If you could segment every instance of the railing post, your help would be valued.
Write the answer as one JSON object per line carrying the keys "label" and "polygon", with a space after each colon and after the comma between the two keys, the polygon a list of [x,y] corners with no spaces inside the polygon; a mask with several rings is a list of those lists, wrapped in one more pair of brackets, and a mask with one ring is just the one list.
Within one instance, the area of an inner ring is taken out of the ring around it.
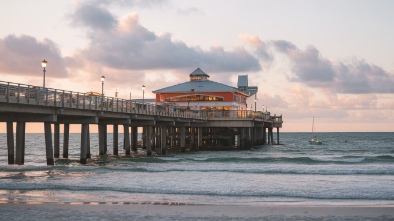
{"label": "railing post", "polygon": [[56,106],[57,93],[57,89],[55,89],[54,100],[54,106]]}
{"label": "railing post", "polygon": [[20,84],[18,84],[18,91],[17,89],[18,93],[17,98],[17,103],[19,103],[20,97]]}
{"label": "railing post", "polygon": [[38,86],[36,89],[36,104],[38,105],[40,101],[40,91]]}
{"label": "railing post", "polygon": [[76,104],[76,108],[79,109],[79,92],[77,92],[76,96],[77,94]]}
{"label": "railing post", "polygon": [[44,88],[45,92],[45,104],[47,107],[48,103],[48,89]]}
{"label": "railing post", "polygon": [[8,103],[10,101],[9,96],[10,98],[10,86],[8,81],[6,92],[6,99]]}
{"label": "railing post", "polygon": [[64,89],[63,91],[62,96],[62,107],[64,107],[65,93]]}
{"label": "railing post", "polygon": [[85,98],[86,98],[84,93],[83,96],[83,109],[85,109]]}

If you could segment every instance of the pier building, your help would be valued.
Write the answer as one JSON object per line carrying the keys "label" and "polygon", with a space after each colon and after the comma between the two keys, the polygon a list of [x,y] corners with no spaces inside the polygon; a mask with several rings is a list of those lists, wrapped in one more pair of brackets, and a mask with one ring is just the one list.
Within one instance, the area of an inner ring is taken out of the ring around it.
{"label": "pier building", "polygon": [[[257,87],[249,87],[247,83],[247,76],[239,76],[237,88],[209,80],[209,75],[199,68],[189,75],[190,81],[153,91],[156,95],[156,103],[112,97],[90,93],[83,93],[16,83],[0,81],[0,122],[5,122],[7,133],[7,144],[0,148],[8,148],[8,164],[24,164],[25,146],[25,133],[26,123],[35,122],[40,122],[44,124],[46,157],[48,165],[54,165],[55,159],[60,157],[60,127],[64,127],[62,154],[62,158],[68,158],[69,138],[69,130],[70,124],[77,124],[81,126],[80,152],[80,163],[84,165],[91,156],[90,151],[91,147],[89,125],[97,125],[99,134],[99,143],[91,145],[98,148],[100,155],[108,154],[107,127],[112,125],[113,133],[112,154],[118,155],[119,142],[118,137],[118,127],[122,125],[124,133],[123,147],[127,156],[139,149],[144,149],[148,156],[154,154],[164,154],[168,151],[243,149],[247,149],[255,145],[274,144],[273,129],[277,129],[277,142],[279,145],[279,130],[282,126],[282,116],[263,111],[252,110],[247,108],[246,99],[257,93]],[[137,134],[142,128],[143,134],[143,144],[138,145]]]}

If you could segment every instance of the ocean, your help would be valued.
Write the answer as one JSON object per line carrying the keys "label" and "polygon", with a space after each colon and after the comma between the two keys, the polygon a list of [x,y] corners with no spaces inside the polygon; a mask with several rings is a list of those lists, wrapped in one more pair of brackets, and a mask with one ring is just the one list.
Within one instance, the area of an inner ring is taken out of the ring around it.
{"label": "ocean", "polygon": [[[394,133],[317,133],[317,137],[323,141],[322,145],[308,145],[309,133],[280,133],[281,145],[266,146],[257,146],[249,150],[228,151],[171,152],[164,156],[145,157],[142,149],[131,157],[124,156],[123,143],[119,142],[119,157],[112,156],[112,134],[108,134],[108,156],[98,156],[98,134],[91,134],[90,140],[92,157],[86,165],[79,165],[80,134],[70,134],[69,159],[55,159],[55,166],[46,166],[44,134],[26,134],[26,145],[25,166],[7,165],[7,154],[6,134],[0,134],[0,201],[27,203],[32,202],[53,203],[103,203],[185,205],[283,205],[360,205],[377,206],[394,205]],[[119,141],[124,140],[120,133]]]}

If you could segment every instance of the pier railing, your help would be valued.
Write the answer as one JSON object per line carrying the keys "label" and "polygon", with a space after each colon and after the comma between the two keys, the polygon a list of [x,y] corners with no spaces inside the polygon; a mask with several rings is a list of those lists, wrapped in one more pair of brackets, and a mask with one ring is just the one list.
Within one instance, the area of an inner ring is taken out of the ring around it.
{"label": "pier railing", "polygon": [[258,120],[265,121],[282,122],[282,116],[275,116],[277,115],[271,116],[270,114],[272,113],[268,112],[257,111],[247,110],[238,110],[240,111],[234,110],[210,110],[208,111],[203,111],[201,112],[201,116],[207,118],[221,118],[219,119],[228,118],[239,118],[253,119]]}
{"label": "pier railing", "polygon": [[91,110],[116,112],[136,114],[158,115],[162,116],[179,117],[199,119],[204,119],[199,113],[176,108],[166,110],[160,106],[154,104],[137,102],[129,100],[112,97],[102,96],[104,95],[99,96],[89,93],[84,93],[50,88],[46,88],[30,85],[0,81],[0,102],[11,103],[15,103],[64,108],[82,109]]}
{"label": "pier railing", "polygon": [[266,112],[247,110],[238,111],[228,110],[214,110],[202,111],[188,110],[177,108],[170,108],[159,105],[148,103],[144,103],[123,99],[88,93],[84,93],[36,86],[10,82],[0,81],[0,103],[15,103],[65,108],[105,111],[125,113],[136,114],[157,115],[164,116],[190,118],[197,119],[231,118],[239,118],[259,120],[263,121],[282,122],[282,116],[271,116],[270,112]]}

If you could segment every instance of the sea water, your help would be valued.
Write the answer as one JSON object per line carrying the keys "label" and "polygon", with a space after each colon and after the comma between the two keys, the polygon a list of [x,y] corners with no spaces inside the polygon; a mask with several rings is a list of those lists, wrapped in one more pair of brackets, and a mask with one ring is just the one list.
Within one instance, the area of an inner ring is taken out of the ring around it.
{"label": "sea water", "polygon": [[[7,151],[6,134],[0,134],[0,202],[36,202],[121,203],[190,204],[253,205],[270,204],[337,205],[394,205],[394,133],[317,133],[318,138],[323,141],[322,145],[308,145],[309,133],[280,133],[280,145],[272,145],[257,146],[249,150],[227,151],[170,152],[164,156],[156,155],[148,158],[143,149],[126,158],[122,142],[119,142],[119,156],[112,156],[112,134],[108,134],[108,155],[98,156],[98,134],[91,134],[90,138],[92,158],[87,165],[79,165],[80,134],[70,134],[69,159],[55,159],[55,166],[46,166],[44,134],[26,134],[25,165],[7,165]],[[124,140],[121,134],[119,140]]]}

